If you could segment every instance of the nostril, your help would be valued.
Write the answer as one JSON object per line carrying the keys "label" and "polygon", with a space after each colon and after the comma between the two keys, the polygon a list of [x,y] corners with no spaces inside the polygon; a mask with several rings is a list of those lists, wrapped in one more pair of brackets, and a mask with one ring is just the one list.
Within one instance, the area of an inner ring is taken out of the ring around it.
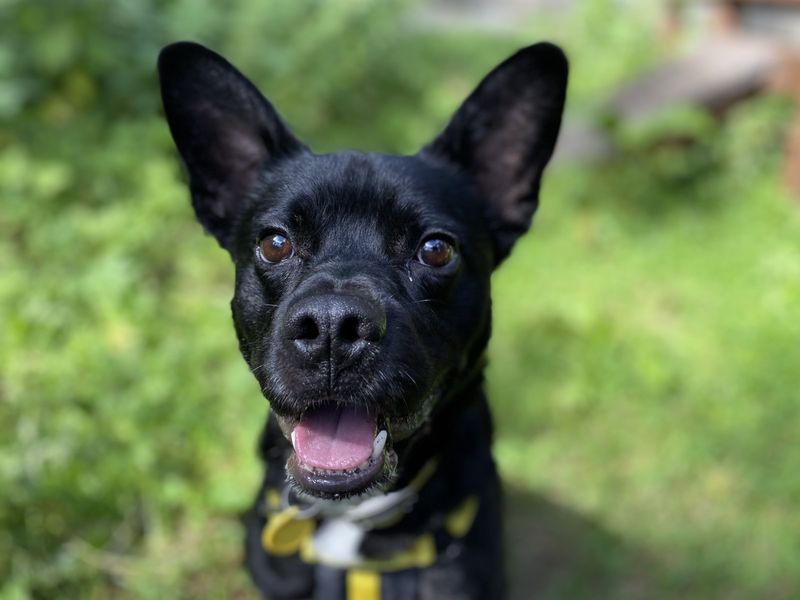
{"label": "nostril", "polygon": [[308,315],[305,315],[298,319],[293,324],[291,334],[291,338],[297,340],[313,340],[318,338],[320,334],[319,326],[314,318]]}
{"label": "nostril", "polygon": [[362,337],[360,334],[360,319],[356,316],[348,316],[344,318],[339,327],[338,336],[341,341],[351,343],[358,341]]}

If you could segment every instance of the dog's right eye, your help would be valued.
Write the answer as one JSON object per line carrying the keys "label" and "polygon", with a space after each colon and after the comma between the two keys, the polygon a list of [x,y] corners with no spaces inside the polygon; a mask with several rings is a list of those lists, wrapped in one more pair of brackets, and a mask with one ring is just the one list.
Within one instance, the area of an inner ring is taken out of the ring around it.
{"label": "dog's right eye", "polygon": [[269,263],[274,264],[282,261],[292,256],[293,252],[293,247],[291,241],[284,235],[280,233],[272,233],[265,236],[259,243],[259,253],[262,259]]}

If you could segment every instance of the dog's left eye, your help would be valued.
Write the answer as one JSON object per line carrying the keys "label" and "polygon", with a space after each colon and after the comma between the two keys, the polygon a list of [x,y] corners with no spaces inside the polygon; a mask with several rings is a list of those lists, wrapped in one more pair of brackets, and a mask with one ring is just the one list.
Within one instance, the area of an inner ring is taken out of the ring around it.
{"label": "dog's left eye", "polygon": [[293,247],[291,241],[284,235],[280,233],[272,233],[265,236],[259,244],[259,253],[264,260],[269,263],[277,263],[290,257],[293,253]]}
{"label": "dog's left eye", "polygon": [[419,261],[428,266],[439,268],[443,267],[452,262],[455,257],[455,248],[453,244],[445,239],[437,238],[432,238],[425,241],[420,248],[417,255]]}

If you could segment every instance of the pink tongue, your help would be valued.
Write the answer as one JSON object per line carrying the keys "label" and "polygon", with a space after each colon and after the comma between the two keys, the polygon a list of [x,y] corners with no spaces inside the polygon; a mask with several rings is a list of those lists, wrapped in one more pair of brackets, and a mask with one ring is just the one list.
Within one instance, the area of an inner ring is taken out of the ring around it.
{"label": "pink tongue", "polygon": [[363,410],[352,407],[337,407],[331,406],[313,410],[307,413],[295,428],[292,435],[294,448],[300,462],[312,467],[330,470],[348,470],[353,469],[371,457],[376,431],[376,421]]}

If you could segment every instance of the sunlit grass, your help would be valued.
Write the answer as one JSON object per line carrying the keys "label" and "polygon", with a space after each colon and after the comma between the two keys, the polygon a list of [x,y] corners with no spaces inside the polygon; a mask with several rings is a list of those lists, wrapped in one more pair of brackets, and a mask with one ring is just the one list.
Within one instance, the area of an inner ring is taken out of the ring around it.
{"label": "sunlit grass", "polygon": [[[651,581],[646,597],[672,597],[681,590],[718,597],[787,597],[800,588],[800,555],[794,531],[800,522],[796,507],[800,492],[800,432],[800,320],[800,215],[796,204],[779,187],[772,169],[735,187],[736,193],[647,218],[620,209],[620,199],[605,197],[606,187],[586,190],[571,171],[552,172],[535,230],[495,277],[495,332],[490,351],[489,388],[499,428],[496,452],[506,479],[582,513],[657,559],[649,568],[598,548],[596,558],[617,582],[610,597],[623,597],[630,581],[645,576]],[[652,188],[660,201],[669,202],[669,193]],[[625,183],[611,175],[625,197]],[[569,590],[585,598],[577,583]]]}

